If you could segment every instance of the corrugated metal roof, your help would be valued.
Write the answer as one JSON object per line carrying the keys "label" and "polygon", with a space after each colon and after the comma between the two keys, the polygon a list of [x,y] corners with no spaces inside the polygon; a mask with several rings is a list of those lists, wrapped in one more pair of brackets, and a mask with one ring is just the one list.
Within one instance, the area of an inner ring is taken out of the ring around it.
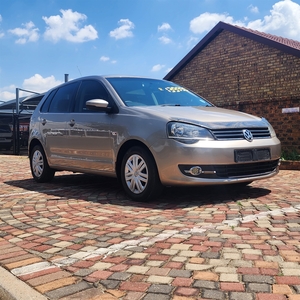
{"label": "corrugated metal roof", "polygon": [[289,54],[296,56],[300,58],[300,42],[291,39],[285,38],[254,30],[229,24],[223,22],[219,22],[190,52],[163,78],[167,80],[170,80],[190,61],[205,47],[223,31],[225,30],[250,39],[277,49]]}

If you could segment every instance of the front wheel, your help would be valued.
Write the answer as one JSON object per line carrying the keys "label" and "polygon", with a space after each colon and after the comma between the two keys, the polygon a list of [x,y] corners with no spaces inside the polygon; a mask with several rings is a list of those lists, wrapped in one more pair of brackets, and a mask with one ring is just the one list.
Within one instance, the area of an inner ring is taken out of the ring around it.
{"label": "front wheel", "polygon": [[48,182],[52,180],[56,171],[49,167],[45,153],[43,149],[40,145],[36,145],[33,149],[30,154],[30,163],[31,171],[32,175],[36,182],[42,183],[43,182]]}
{"label": "front wheel", "polygon": [[146,201],[158,196],[162,191],[163,188],[159,178],[155,162],[151,155],[145,149],[141,147],[136,146],[129,149],[124,156],[122,161],[120,177],[121,177],[121,182],[125,191],[129,197],[136,201]]}

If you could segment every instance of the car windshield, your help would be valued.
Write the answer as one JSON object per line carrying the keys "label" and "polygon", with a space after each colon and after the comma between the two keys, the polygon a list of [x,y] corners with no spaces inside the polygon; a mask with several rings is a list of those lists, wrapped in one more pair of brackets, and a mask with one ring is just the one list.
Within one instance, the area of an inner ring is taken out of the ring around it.
{"label": "car windshield", "polygon": [[107,78],[110,84],[111,84],[122,100],[127,106],[213,106],[208,102],[199,96],[180,86],[172,82],[154,79],[134,78]]}

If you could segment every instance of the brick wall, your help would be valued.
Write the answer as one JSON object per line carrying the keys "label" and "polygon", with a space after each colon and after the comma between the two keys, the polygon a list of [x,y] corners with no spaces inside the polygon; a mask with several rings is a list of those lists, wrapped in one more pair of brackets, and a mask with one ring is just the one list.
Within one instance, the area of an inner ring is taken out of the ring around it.
{"label": "brick wall", "polygon": [[300,153],[300,113],[282,114],[282,108],[295,107],[300,107],[300,58],[283,52],[271,47],[224,30],[174,76],[172,80],[200,94],[216,105],[222,107],[238,110],[267,118],[275,129],[284,149],[290,151],[296,148]]}
{"label": "brick wall", "polygon": [[283,114],[282,111],[283,108],[300,107],[300,98],[298,99],[264,100],[253,101],[234,103],[225,103],[221,107],[242,111],[253,115],[265,117],[272,125],[274,128],[278,137],[281,141],[283,150],[290,152],[295,150],[300,154],[300,113],[291,113]]}

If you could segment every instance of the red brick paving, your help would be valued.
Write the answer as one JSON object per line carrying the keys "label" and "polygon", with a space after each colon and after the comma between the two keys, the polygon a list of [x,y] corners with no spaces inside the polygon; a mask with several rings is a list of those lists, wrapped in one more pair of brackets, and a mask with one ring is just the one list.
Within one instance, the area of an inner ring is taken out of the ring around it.
{"label": "red brick paving", "polygon": [[[203,188],[177,188],[167,189],[159,200],[148,203],[134,203],[127,198],[115,179],[103,178],[66,172],[58,173],[52,183],[38,184],[31,179],[27,157],[0,156],[0,265],[24,282],[33,287],[50,299],[68,298],[71,286],[75,288],[72,297],[80,296],[82,291],[76,292],[76,287],[85,283],[95,284],[95,289],[88,284],[83,286],[104,299],[142,299],[149,293],[155,293],[163,297],[166,287],[170,288],[169,297],[175,300],[205,299],[205,295],[210,298],[229,298],[232,293],[252,295],[253,300],[299,300],[300,280],[300,171],[281,171],[279,175],[270,179],[254,182],[249,187],[238,190],[231,187]],[[242,223],[242,218],[254,216],[258,218]],[[227,225],[226,221],[235,221]]]}

